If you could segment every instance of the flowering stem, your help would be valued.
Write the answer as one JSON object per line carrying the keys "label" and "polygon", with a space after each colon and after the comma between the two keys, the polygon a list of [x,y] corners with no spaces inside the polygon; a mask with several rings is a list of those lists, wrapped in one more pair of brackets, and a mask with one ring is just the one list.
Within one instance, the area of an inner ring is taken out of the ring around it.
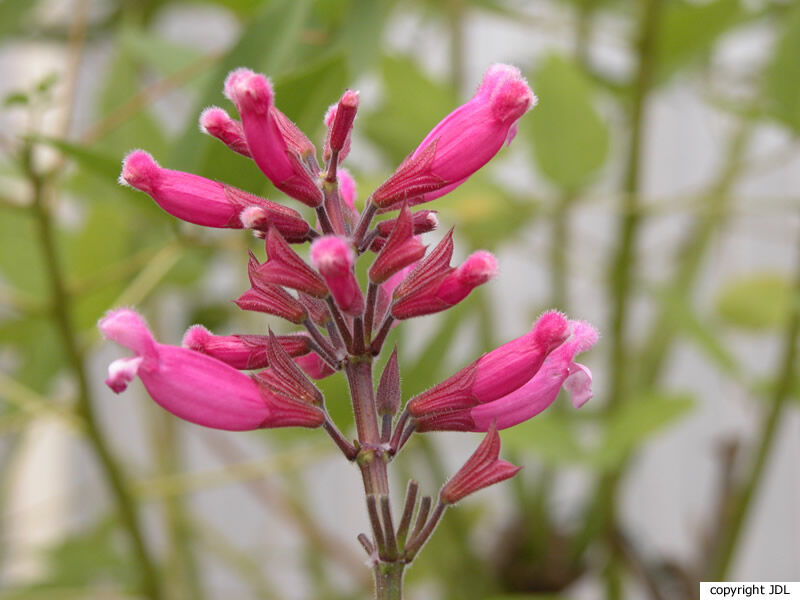
{"label": "flowering stem", "polygon": [[371,281],[368,285],[365,314],[364,315],[364,331],[367,338],[371,339],[373,331],[376,306],[378,289],[378,285],[372,282]]}
{"label": "flowering stem", "polygon": [[358,451],[344,436],[327,414],[323,426],[324,429],[349,461],[354,461],[358,453]]}
{"label": "flowering stem", "polygon": [[401,414],[398,420],[391,438],[390,447],[390,452],[393,456],[397,452],[400,446],[400,442],[403,435],[404,429],[407,422],[410,417],[410,414],[406,408]]}
{"label": "flowering stem", "polygon": [[315,209],[317,216],[319,220],[320,227],[324,234],[334,234],[334,228],[331,222],[324,204]]}
{"label": "flowering stem", "polygon": [[347,350],[352,353],[353,351],[353,340],[352,335],[342,315],[331,296],[328,296],[326,300],[334,323],[339,334]]}
{"label": "flowering stem", "polygon": [[439,522],[448,505],[439,500],[435,508],[433,513],[425,523],[421,530],[415,533],[406,548],[406,556],[409,561],[416,555],[432,534]]}
{"label": "flowering stem", "polygon": [[303,324],[309,333],[312,339],[312,349],[324,360],[332,367],[338,370],[340,367],[339,362],[336,358],[337,353],[330,343],[321,333],[310,319],[306,319]]}

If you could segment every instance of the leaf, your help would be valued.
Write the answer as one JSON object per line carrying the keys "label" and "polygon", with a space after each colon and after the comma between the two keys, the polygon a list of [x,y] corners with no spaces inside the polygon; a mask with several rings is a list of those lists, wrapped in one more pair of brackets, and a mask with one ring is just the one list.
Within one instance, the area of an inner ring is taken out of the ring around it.
{"label": "leaf", "polygon": [[750,16],[745,7],[746,3],[736,0],[713,0],[709,2],[698,2],[682,0],[665,3],[660,20],[660,29],[657,34],[656,43],[656,55],[657,79],[663,82],[687,65],[707,56],[717,39],[724,33],[747,20]]}
{"label": "leaf", "polygon": [[523,122],[533,145],[535,158],[542,173],[561,188],[569,190],[577,189],[589,183],[592,176],[605,162],[609,148],[609,130],[593,106],[591,84],[577,65],[565,58],[557,55],[551,55],[542,64],[533,77],[535,90],[539,98],[539,104]]}
{"label": "leaf", "polygon": [[332,45],[333,49],[344,51],[350,72],[354,74],[360,74],[374,67],[380,57],[382,35],[390,13],[397,0],[350,0],[349,9],[346,13],[342,9],[342,2],[335,0],[330,3],[334,16],[338,15],[341,19],[340,29]]}
{"label": "leaf", "polygon": [[774,52],[772,59],[765,72],[765,84],[767,112],[780,121],[792,128],[796,134],[800,133],[800,6],[795,3],[793,9],[789,11],[784,21],[782,31]]}
{"label": "leaf", "polygon": [[34,7],[35,3],[30,0],[4,0],[0,2],[0,38],[18,29],[30,9]]}
{"label": "leaf", "polygon": [[657,432],[671,425],[688,414],[694,407],[696,403],[690,395],[659,391],[653,391],[633,398],[618,408],[611,416],[605,431],[604,441],[597,450],[588,455],[592,464],[602,468],[613,469],[639,446],[647,441]]}
{"label": "leaf", "polygon": [[451,89],[432,80],[422,73],[412,59],[385,57],[381,63],[384,102],[378,110],[367,115],[362,125],[362,130],[387,156],[394,164],[398,164],[407,155],[415,149],[430,129],[458,106],[457,98]]}
{"label": "leaf", "polygon": [[719,291],[715,300],[715,308],[720,318],[729,325],[743,329],[757,331],[780,328],[787,320],[792,300],[792,287],[787,277],[779,273],[759,272],[737,277],[726,282]]}

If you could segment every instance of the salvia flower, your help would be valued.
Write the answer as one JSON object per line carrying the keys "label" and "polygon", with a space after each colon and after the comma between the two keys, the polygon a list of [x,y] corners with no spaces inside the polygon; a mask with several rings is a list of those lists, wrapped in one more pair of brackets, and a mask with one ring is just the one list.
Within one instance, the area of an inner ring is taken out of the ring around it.
{"label": "salvia flower", "polygon": [[[226,228],[260,227],[275,226],[289,241],[305,241],[310,227],[297,211],[253,195],[233,187],[192,174],[163,168],[145,151],[135,150],[124,158],[120,182],[149,194],[163,210],[187,222],[209,227]],[[259,223],[244,223],[240,217],[246,209],[254,209],[260,216]]]}
{"label": "salvia flower", "polygon": [[359,103],[359,96],[357,91],[347,90],[337,104],[330,106],[325,116],[324,121],[328,131],[323,150],[323,159],[327,161],[333,152],[337,152],[339,161],[345,159],[350,149],[350,137]]}
{"label": "salvia flower", "polygon": [[267,233],[266,242],[267,261],[255,269],[254,277],[261,282],[290,288],[317,298],[324,298],[330,294],[324,280],[295,252],[275,229],[270,229]]}
{"label": "salvia flower", "polygon": [[405,200],[413,205],[440,197],[458,186],[490,160],[502,147],[514,137],[518,120],[536,104],[536,98],[517,68],[498,64],[491,66],[473,98],[446,117],[426,136],[417,148],[373,194],[372,201],[382,209],[395,207]]}
{"label": "salvia flower", "polygon": [[285,319],[295,324],[302,324],[308,316],[306,309],[303,304],[281,287],[265,279],[259,271],[260,264],[251,252],[248,262],[248,274],[252,288],[238,298],[235,302],[242,310],[258,312],[274,315]]}
{"label": "salvia flower", "polygon": [[224,109],[214,106],[204,109],[200,116],[199,123],[201,131],[218,139],[223,142],[226,146],[235,152],[247,157],[252,158],[244,133],[243,127],[240,122],[230,117]]}
{"label": "salvia flower", "polygon": [[499,459],[500,443],[500,438],[495,427],[490,427],[486,436],[474,453],[454,476],[445,484],[440,493],[440,498],[444,504],[454,504],[470,494],[512,477],[518,473],[521,468],[510,463]]}
{"label": "salvia flower", "polygon": [[535,375],[525,384],[495,400],[468,408],[461,408],[449,411],[421,413],[415,420],[417,429],[421,431],[439,430],[486,431],[495,423],[498,429],[504,429],[521,423],[542,412],[554,402],[562,387],[570,393],[573,405],[578,409],[592,397],[591,385],[592,379],[590,370],[584,365],[574,362],[575,355],[591,348],[597,340],[597,331],[588,323],[581,321],[570,321],[570,336],[564,343],[549,354]]}
{"label": "salvia flower", "polygon": [[369,279],[374,283],[383,283],[394,274],[408,266],[418,261],[424,256],[426,248],[420,240],[414,233],[414,224],[411,213],[407,206],[403,206],[399,216],[394,222],[394,226],[381,251],[369,270]]}
{"label": "salvia flower", "polygon": [[316,427],[322,424],[325,415],[317,408],[293,399],[274,394],[259,385],[251,378],[219,360],[189,349],[161,344],[156,341],[141,316],[129,309],[119,309],[109,313],[98,324],[104,336],[132,350],[136,356],[117,360],[110,365],[107,385],[117,393],[123,391],[134,377],[138,375],[151,397],[166,410],[187,421],[208,427],[227,430],[249,430],[261,428],[292,426]]}
{"label": "salvia flower", "polygon": [[513,391],[529,381],[539,370],[548,355],[564,342],[569,334],[569,323],[564,315],[556,311],[549,311],[540,316],[534,324],[530,332],[491,351],[446,380],[412,399],[408,406],[409,412],[417,418],[440,412],[467,408],[493,401]]}

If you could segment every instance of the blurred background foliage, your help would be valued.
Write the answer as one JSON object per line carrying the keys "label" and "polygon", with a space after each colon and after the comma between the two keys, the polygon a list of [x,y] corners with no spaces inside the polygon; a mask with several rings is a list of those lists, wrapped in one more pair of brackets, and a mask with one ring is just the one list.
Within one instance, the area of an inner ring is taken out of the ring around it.
{"label": "blurred background foliage", "polygon": [[[0,0],[2,123],[0,138],[0,538],[0,598],[365,598],[371,585],[354,543],[357,524],[345,522],[306,471],[334,452],[314,433],[283,431],[238,435],[202,432],[163,416],[138,394],[133,410],[116,419],[116,399],[103,389],[96,321],[108,308],[134,304],[150,317],[161,338],[175,344],[184,328],[197,321],[218,332],[262,330],[265,323],[234,311],[229,301],[245,288],[245,250],[259,245],[244,234],[209,232],[177,222],[142,195],[117,185],[120,160],[131,148],[144,147],[163,164],[277,197],[255,165],[197,132],[196,117],[204,106],[223,103],[221,84],[228,70],[243,65],[272,75],[280,108],[316,141],[324,134],[321,117],[347,85],[364,89],[350,166],[364,191],[379,183],[440,119],[466,98],[486,64],[473,69],[478,22],[523,30],[530,45],[514,49],[542,104],[523,120],[512,148],[454,193],[436,202],[444,229],[456,224],[460,250],[488,247],[513,262],[511,276],[440,317],[397,331],[406,398],[427,387],[465,362],[511,337],[503,323],[509,296],[526,321],[550,305],[595,322],[604,334],[589,362],[595,371],[599,397],[579,413],[559,407],[502,435],[506,455],[527,469],[499,495],[477,498],[451,511],[409,575],[409,598],[520,600],[581,597],[694,598],[698,581],[728,579],[782,422],[800,397],[795,368],[798,292],[793,255],[773,268],[738,272],[707,289],[718,247],[736,217],[766,211],[794,223],[798,191],[773,189],[770,204],[738,203],[735,189],[748,174],[797,159],[800,126],[800,5],[794,2],[721,0],[446,0],[289,0],[190,2],[174,0]],[[713,493],[704,506],[691,553],[668,557],[623,519],[624,483],[654,437],[698,414],[708,402],[667,369],[677,348],[689,345],[704,372],[724,377],[753,411],[749,435],[714,439]],[[648,108],[658,95],[675,88],[696,95],[725,125],[712,148],[718,157],[702,185],[686,185],[680,198],[655,196],[646,179],[646,156],[660,141],[648,135]],[[66,515],[37,515],[21,490],[32,459],[43,426],[67,432],[68,470],[38,484],[39,496],[70,494]],[[290,542],[264,531],[250,547],[234,534],[230,504],[210,507],[192,500],[219,486],[237,488],[290,532]],[[433,436],[417,436],[396,468],[434,490],[451,474],[454,460]],[[678,215],[680,231],[658,247],[659,261],[642,260],[649,225]],[[760,49],[737,64],[718,60],[723,46],[756,31]],[[588,251],[597,266],[589,287],[575,283],[589,269],[575,251],[588,231],[595,243]],[[756,368],[730,342],[768,344],[768,360]],[[748,151],[766,129],[782,140],[765,158]],[[81,465],[90,462],[103,491],[81,493]],[[564,508],[563,480],[578,474],[582,492]],[[347,405],[330,401],[331,412],[344,430],[353,422]],[[336,376],[321,383],[329,398],[344,397],[344,380]],[[597,58],[609,46],[622,66]]]}

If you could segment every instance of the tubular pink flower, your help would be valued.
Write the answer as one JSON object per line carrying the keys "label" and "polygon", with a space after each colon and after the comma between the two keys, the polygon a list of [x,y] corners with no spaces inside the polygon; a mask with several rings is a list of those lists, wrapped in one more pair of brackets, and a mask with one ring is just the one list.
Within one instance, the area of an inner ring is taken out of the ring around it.
{"label": "tubular pink flower", "polygon": [[337,104],[331,105],[325,115],[324,122],[328,130],[323,149],[323,160],[327,161],[333,152],[338,152],[338,161],[343,161],[346,157],[350,150],[350,138],[359,103],[359,92],[347,89]]}
{"label": "tubular pink flower", "polygon": [[395,221],[395,225],[383,248],[369,269],[369,279],[374,283],[383,283],[395,273],[418,261],[424,256],[426,248],[414,233],[414,225],[410,211],[406,205],[401,210],[399,217]]}
{"label": "tubular pink flower", "polygon": [[548,356],[537,373],[524,385],[496,400],[470,408],[427,414],[415,420],[418,431],[445,430],[472,431],[487,431],[495,422],[498,429],[504,429],[521,423],[542,412],[554,402],[563,386],[571,395],[573,404],[577,409],[591,399],[591,372],[583,365],[573,362],[576,354],[588,350],[597,341],[597,331],[590,325],[582,321],[570,321],[571,336]]}
{"label": "tubular pink flower", "polygon": [[364,308],[364,299],[353,269],[355,254],[351,246],[347,240],[338,236],[331,235],[318,238],[311,244],[310,253],[310,258],[313,265],[322,276],[336,303],[345,314],[356,315],[363,313]]}
{"label": "tubular pink flower", "polygon": [[399,320],[430,314],[448,309],[463,300],[476,287],[486,282],[497,274],[497,264],[495,258],[488,251],[478,251],[469,256],[463,264],[455,269],[449,266],[452,250],[451,232],[430,256],[421,261],[413,272],[395,289],[391,312],[392,316]]}
{"label": "tubular pink flower", "polygon": [[267,233],[266,242],[267,261],[255,269],[254,277],[261,282],[288,287],[318,298],[326,298],[329,292],[324,280],[310,267],[303,260],[272,227]]}
{"label": "tubular pink flower", "polygon": [[445,484],[440,493],[441,500],[446,504],[454,504],[470,494],[512,477],[522,469],[504,460],[499,460],[500,438],[495,427],[491,427],[484,439],[473,454],[456,474]]}
{"label": "tubular pink flower", "polygon": [[191,223],[208,227],[225,228],[246,228],[239,215],[246,209],[251,208],[258,210],[267,224],[275,226],[282,234],[293,241],[307,240],[308,225],[298,212],[230,186],[192,174],[163,168],[144,150],[135,150],[128,154],[124,160],[119,182],[149,194],[163,210],[174,216]]}
{"label": "tubular pink flower", "polygon": [[[437,211],[424,209],[416,211],[412,214],[412,218],[414,230],[414,235],[421,235],[435,230],[439,224],[439,220],[437,215]],[[393,218],[384,220],[377,224],[376,229],[380,237],[388,237],[394,229],[397,219]]]}
{"label": "tubular pink flower", "polygon": [[556,311],[548,311],[540,316],[528,333],[505,344],[484,355],[446,380],[412,399],[408,404],[409,411],[415,418],[447,411],[460,410],[495,401],[519,388],[534,377],[549,354],[561,345],[569,335],[569,323],[564,315]]}
{"label": "tubular pink flower", "polygon": [[315,353],[313,352],[293,359],[295,363],[300,366],[307,375],[313,379],[318,380],[326,378],[335,373],[335,370],[331,367]]}
{"label": "tubular pink flower", "polygon": [[[236,369],[243,370],[264,368],[269,366],[267,347],[269,336],[259,335],[241,335],[217,336],[201,325],[195,325],[187,330],[182,342],[182,346],[207,355],[222,361]],[[277,336],[277,340],[286,352],[291,356],[299,356],[310,352],[309,337],[305,334],[293,334],[295,335]]]}
{"label": "tubular pink flower", "polygon": [[262,388],[248,376],[218,360],[188,349],[160,344],[156,342],[141,316],[129,309],[118,309],[107,314],[98,324],[104,336],[134,351],[137,356],[116,361],[109,367],[109,377],[106,382],[112,390],[118,393],[124,390],[134,375],[138,375],[151,397],[166,410],[183,419],[202,426],[227,430],[249,430],[261,428],[291,426],[318,427],[324,420],[324,414],[317,408],[270,392]]}
{"label": "tubular pink flower", "polygon": [[201,131],[218,139],[223,142],[226,146],[235,152],[247,157],[252,158],[244,133],[241,123],[236,120],[231,118],[225,110],[215,106],[204,109],[199,118],[199,123]]}
{"label": "tubular pink flower", "polygon": [[434,199],[451,191],[484,165],[507,143],[514,137],[518,120],[536,104],[536,98],[517,68],[498,64],[490,67],[472,99],[451,113],[430,132],[417,148],[373,194],[372,200],[381,209],[395,208],[404,200],[413,205]]}
{"label": "tubular pink flower", "polygon": [[316,207],[322,203],[323,197],[306,165],[306,161],[313,152],[313,146],[289,119],[274,107],[274,95],[271,83],[268,78],[247,69],[236,69],[229,74],[225,83],[225,94],[236,106],[242,120],[242,126],[249,150],[256,164],[278,189],[309,206]]}

